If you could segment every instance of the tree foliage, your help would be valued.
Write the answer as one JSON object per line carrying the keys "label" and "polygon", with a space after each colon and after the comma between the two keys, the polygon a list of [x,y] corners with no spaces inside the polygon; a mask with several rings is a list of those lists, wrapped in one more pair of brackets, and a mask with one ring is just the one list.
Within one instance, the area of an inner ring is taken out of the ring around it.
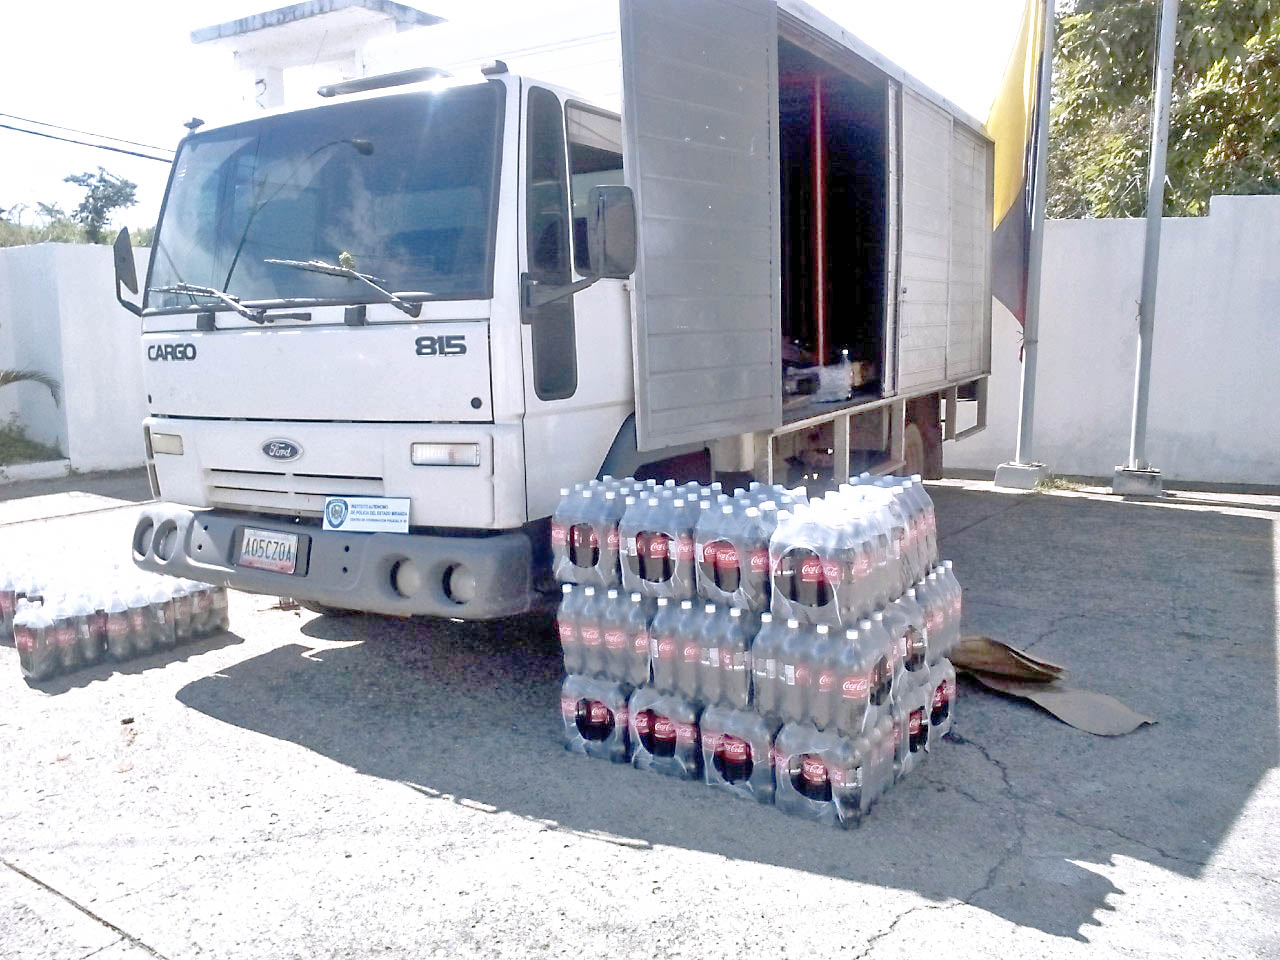
{"label": "tree foliage", "polygon": [[[1280,193],[1280,5],[1271,0],[1183,0],[1180,10],[1172,94],[1165,214],[1175,216],[1204,215],[1213,194]],[[1059,14],[1050,153],[1049,213],[1056,217],[1115,217],[1144,215],[1159,0],[1076,0],[1073,10]]]}
{"label": "tree foliage", "polygon": [[136,184],[99,167],[97,173],[86,172],[65,177],[64,182],[72,183],[85,188],[85,196],[70,217],[83,226],[89,243],[99,243],[102,238],[102,232],[115,210],[135,205]]}

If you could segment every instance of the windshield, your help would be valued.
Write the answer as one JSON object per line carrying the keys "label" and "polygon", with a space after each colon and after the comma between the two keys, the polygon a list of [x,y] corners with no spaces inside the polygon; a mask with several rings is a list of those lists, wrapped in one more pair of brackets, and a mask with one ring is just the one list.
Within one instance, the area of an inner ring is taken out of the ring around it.
{"label": "windshield", "polygon": [[[239,124],[189,138],[178,153],[157,236],[149,285],[154,288],[183,283],[214,288],[245,301],[301,298],[352,302],[370,300],[369,286],[359,280],[265,263],[267,259],[342,263],[396,292],[420,292],[451,299],[490,297],[503,100],[501,83],[489,83],[440,91],[349,102]],[[152,290],[145,301],[150,308],[224,308],[210,298]]]}

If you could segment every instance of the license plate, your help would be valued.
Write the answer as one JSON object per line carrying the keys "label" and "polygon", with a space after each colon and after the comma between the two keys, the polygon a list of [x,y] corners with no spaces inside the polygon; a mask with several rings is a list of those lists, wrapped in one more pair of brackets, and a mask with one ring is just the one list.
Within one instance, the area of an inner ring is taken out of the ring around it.
{"label": "license plate", "polygon": [[244,528],[238,565],[251,568],[286,574],[294,574],[296,567],[299,538],[298,534],[248,528]]}

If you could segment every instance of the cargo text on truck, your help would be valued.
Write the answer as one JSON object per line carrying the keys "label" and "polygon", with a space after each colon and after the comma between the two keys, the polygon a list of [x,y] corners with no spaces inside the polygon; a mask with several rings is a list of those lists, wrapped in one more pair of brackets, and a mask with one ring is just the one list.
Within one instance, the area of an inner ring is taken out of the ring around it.
{"label": "cargo text on truck", "polygon": [[145,423],[149,472],[160,503],[145,509],[134,536],[134,562],[149,570],[302,601],[313,607],[484,619],[527,611],[551,587],[548,523],[562,488],[605,475],[793,484],[818,474],[842,481],[859,472],[940,475],[943,441],[983,427],[990,360],[991,143],[980,125],[803,3],[792,0],[622,0],[618,13],[622,115],[585,95],[510,72],[500,60],[469,76],[425,68],[331,85],[321,106],[273,111],[236,124],[194,129],[177,151],[147,275],[140,285],[127,256],[117,256],[117,295],[141,320],[150,415]]}

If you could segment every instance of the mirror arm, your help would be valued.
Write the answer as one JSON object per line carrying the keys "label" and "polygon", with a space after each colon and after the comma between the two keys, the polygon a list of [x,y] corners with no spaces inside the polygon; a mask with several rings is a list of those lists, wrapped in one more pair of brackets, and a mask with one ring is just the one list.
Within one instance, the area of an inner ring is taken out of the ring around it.
{"label": "mirror arm", "polygon": [[143,313],[142,308],[137,305],[126,300],[123,296],[121,289],[121,282],[117,278],[116,285],[116,298],[122,307],[137,317],[142,317]]}
{"label": "mirror arm", "polygon": [[588,277],[570,284],[554,284],[534,279],[526,272],[522,275],[521,290],[521,303],[524,310],[534,309],[568,297],[595,284],[599,277]]}

